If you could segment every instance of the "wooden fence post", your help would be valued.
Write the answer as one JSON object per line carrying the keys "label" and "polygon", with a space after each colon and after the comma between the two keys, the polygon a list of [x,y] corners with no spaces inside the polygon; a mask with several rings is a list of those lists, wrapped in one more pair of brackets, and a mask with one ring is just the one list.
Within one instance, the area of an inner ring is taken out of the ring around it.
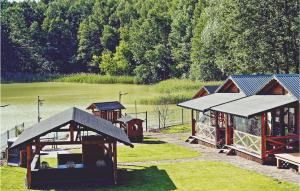
{"label": "wooden fence post", "polygon": [[182,124],[183,126],[184,122],[183,116],[184,112],[182,107],[181,112]]}
{"label": "wooden fence post", "polygon": [[158,111],[158,115],[159,123],[159,130],[160,128],[160,123],[161,125],[160,118],[160,111]]}
{"label": "wooden fence post", "polygon": [[145,122],[146,124],[146,131],[147,133],[148,123],[148,118],[147,111],[145,112],[146,118]]}

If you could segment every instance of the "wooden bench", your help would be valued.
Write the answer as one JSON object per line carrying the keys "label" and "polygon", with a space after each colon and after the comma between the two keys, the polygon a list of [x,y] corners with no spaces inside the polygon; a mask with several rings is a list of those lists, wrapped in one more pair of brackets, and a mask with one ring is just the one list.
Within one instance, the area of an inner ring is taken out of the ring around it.
{"label": "wooden bench", "polygon": [[282,168],[284,163],[289,163],[297,166],[298,167],[298,171],[299,173],[300,159],[300,153],[284,153],[280,154],[275,154],[275,156],[277,160],[277,168]]}

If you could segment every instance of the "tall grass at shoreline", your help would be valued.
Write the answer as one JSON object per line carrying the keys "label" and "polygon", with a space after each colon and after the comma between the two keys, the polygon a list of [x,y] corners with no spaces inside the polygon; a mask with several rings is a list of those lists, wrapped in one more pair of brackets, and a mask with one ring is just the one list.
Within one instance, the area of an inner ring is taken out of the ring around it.
{"label": "tall grass at shoreline", "polygon": [[168,79],[170,80],[165,80],[158,83],[154,85],[155,88],[158,92],[165,93],[184,92],[192,92],[196,93],[195,90],[198,90],[203,86],[217,85],[221,85],[223,83],[220,81],[207,81],[209,82],[196,81],[185,79]]}
{"label": "tall grass at shoreline", "polygon": [[223,83],[220,81],[212,81],[206,82],[194,81],[186,79],[171,79],[163,81],[162,81],[156,84],[152,87],[154,91],[162,93],[163,95],[148,98],[139,100],[140,105],[141,104],[148,105],[171,104],[175,104],[191,99],[201,87],[205,86],[214,85],[220,85]]}
{"label": "tall grass at shoreline", "polygon": [[133,76],[113,76],[105,75],[93,74],[81,73],[77,73],[79,74],[75,74],[65,75],[60,77],[54,80],[54,82],[67,82],[82,83],[101,84],[113,84],[117,83],[126,84],[136,84],[136,83]]}

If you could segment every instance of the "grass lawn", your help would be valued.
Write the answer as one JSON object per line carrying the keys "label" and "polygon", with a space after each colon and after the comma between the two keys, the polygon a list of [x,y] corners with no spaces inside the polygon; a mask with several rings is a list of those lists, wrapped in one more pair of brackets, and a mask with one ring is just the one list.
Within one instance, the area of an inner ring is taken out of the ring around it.
{"label": "grass lawn", "polygon": [[182,133],[186,133],[191,131],[191,125],[189,124],[185,124],[183,125],[179,125],[171,126],[165,129],[161,130],[161,133],[167,134]]}
{"label": "grass lawn", "polygon": [[144,144],[137,144],[133,149],[129,147],[121,146],[123,147],[118,147],[118,161],[121,162],[132,162],[147,161],[168,160],[174,159],[191,158],[195,157],[200,156],[200,153],[184,147],[173,144],[163,142],[159,140],[145,137],[144,140]]}
{"label": "grass lawn", "polygon": [[[119,166],[118,178],[119,180],[119,185],[111,187],[88,189],[81,188],[76,190],[104,191],[108,190],[123,191],[128,190],[132,191],[147,190],[167,191],[168,190],[187,190],[216,191],[298,191],[300,187],[294,184],[285,182],[281,182],[269,177],[246,170],[238,168],[228,164],[217,162],[210,162],[201,161],[197,162],[191,162],[170,164],[154,165],[126,166]],[[1,190],[17,190],[19,191],[26,190],[24,186],[25,169],[14,167],[1,167]]]}

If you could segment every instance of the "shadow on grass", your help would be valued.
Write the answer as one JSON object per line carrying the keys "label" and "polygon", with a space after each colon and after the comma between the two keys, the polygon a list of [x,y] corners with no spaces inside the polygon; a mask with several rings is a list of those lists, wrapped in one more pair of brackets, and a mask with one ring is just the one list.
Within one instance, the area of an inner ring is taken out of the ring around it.
{"label": "shadow on grass", "polygon": [[148,137],[144,137],[143,142],[143,144],[164,144],[167,143],[158,139]]}
{"label": "shadow on grass", "polygon": [[110,190],[121,191],[125,190],[136,191],[145,190],[162,191],[160,190],[167,191],[176,190],[176,186],[172,181],[165,170],[161,170],[156,167],[158,166],[152,166],[148,167],[142,166],[135,166],[129,165],[131,166],[122,166],[122,168],[118,169],[118,185],[100,185],[102,186],[85,185],[84,183],[79,187],[75,187],[67,189],[68,188],[63,188],[55,189],[55,191],[77,191],[81,190],[88,191],[103,191]]}

